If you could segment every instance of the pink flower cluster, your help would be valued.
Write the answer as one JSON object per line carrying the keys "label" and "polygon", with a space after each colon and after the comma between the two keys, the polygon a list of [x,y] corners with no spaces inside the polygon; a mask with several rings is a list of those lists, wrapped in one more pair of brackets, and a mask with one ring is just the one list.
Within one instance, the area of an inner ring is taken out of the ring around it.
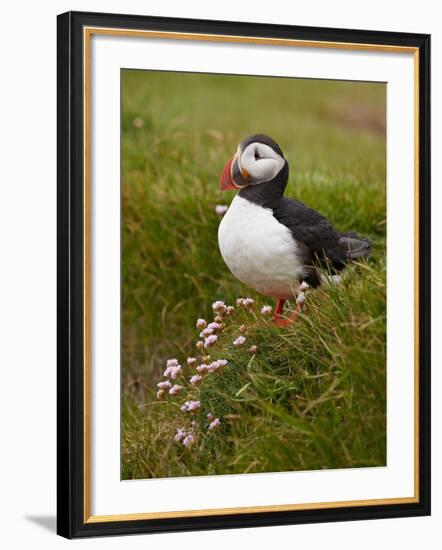
{"label": "pink flower cluster", "polygon": [[221,424],[219,418],[215,418],[214,420],[210,422],[209,427],[208,429],[211,430],[218,428],[220,425]]}
{"label": "pink flower cluster", "polygon": [[174,438],[176,442],[182,443],[185,447],[190,448],[195,442],[195,438],[193,434],[191,433],[187,433],[183,428],[179,428],[178,430],[177,428],[176,434]]}
{"label": "pink flower cluster", "polygon": [[[197,319],[195,325],[199,332],[199,339],[196,346],[199,351],[199,356],[186,358],[186,363],[191,372],[182,385],[173,382],[179,377],[183,375],[183,368],[175,358],[167,360],[166,368],[163,374],[166,379],[161,381],[157,385],[157,399],[164,399],[167,393],[172,396],[179,394],[186,388],[185,402],[180,406],[180,410],[186,415],[187,419],[184,426],[177,429],[174,439],[179,443],[189,449],[196,443],[196,435],[195,430],[199,430],[199,425],[197,413],[201,410],[203,404],[196,398],[198,394],[196,388],[204,382],[205,376],[212,374],[224,368],[229,362],[225,359],[212,360],[207,349],[212,347],[219,342],[225,328],[226,318],[235,311],[235,307],[227,305],[224,301],[218,300],[212,303],[213,320],[209,322],[202,318]],[[244,346],[247,342],[249,329],[248,325],[241,325],[238,330],[240,334],[233,340],[233,346],[238,347]],[[214,431],[221,426],[221,420],[210,412],[207,416],[208,422],[207,431]],[[256,303],[252,298],[239,298],[236,302],[237,306],[248,309]],[[272,315],[272,306],[264,305],[261,309],[261,315]],[[257,353],[257,346],[248,344],[247,349],[248,353],[253,354]]]}
{"label": "pink flower cluster", "polygon": [[300,292],[298,294],[296,298],[296,302],[298,306],[302,306],[304,304],[306,297],[305,292],[310,288],[309,284],[305,281],[302,281],[299,288]]}
{"label": "pink flower cluster", "polygon": [[177,360],[178,359],[168,359],[166,364],[166,368],[163,374],[164,377],[170,378],[174,380],[179,376],[182,374],[182,368],[179,364]]}
{"label": "pink flower cluster", "polygon": [[228,364],[228,361],[224,359],[219,359],[217,360],[212,362],[208,365],[207,369],[208,373],[212,373],[222,368]]}
{"label": "pink flower cluster", "polygon": [[182,442],[185,447],[190,448],[195,443],[195,439],[193,434],[190,433],[184,438]]}
{"label": "pink flower cluster", "polygon": [[227,311],[227,307],[224,301],[215,301],[212,305],[212,307],[213,311],[219,315],[224,315]]}
{"label": "pink flower cluster", "polygon": [[233,345],[238,347],[244,345],[245,341],[246,343],[246,338],[243,336],[239,336],[233,341]]}
{"label": "pink flower cluster", "polygon": [[219,418],[215,418],[215,417],[212,413],[208,413],[207,416],[208,422],[209,420],[209,425],[208,429],[211,430],[212,430],[219,427],[221,423]]}
{"label": "pink flower cluster", "polygon": [[208,364],[203,364],[199,365],[196,369],[197,371],[200,375],[209,374],[213,373],[222,368],[228,364],[228,361],[224,359],[219,359],[217,360],[212,362]]}
{"label": "pink flower cluster", "polygon": [[261,313],[264,315],[268,316],[272,314],[273,310],[273,308],[272,307],[268,305],[264,305],[261,309]]}
{"label": "pink flower cluster", "polygon": [[193,375],[189,380],[189,381],[192,386],[196,386],[200,384],[203,378],[202,377],[200,374],[195,374],[197,375]]}
{"label": "pink flower cluster", "polygon": [[223,301],[217,301],[212,304],[213,311],[216,315],[214,321],[208,324],[205,319],[199,318],[196,323],[196,327],[200,330],[199,337],[203,340],[199,340],[196,344],[198,350],[206,349],[214,345],[218,340],[218,336],[216,333],[221,331],[223,327],[221,323],[225,315],[229,315],[235,309],[231,306],[227,306]]}
{"label": "pink flower cluster", "polygon": [[175,395],[179,393],[183,387],[183,386],[176,384],[169,389],[169,394],[171,395]]}
{"label": "pink flower cluster", "polygon": [[200,401],[192,400],[188,400],[181,406],[181,410],[184,412],[193,412],[197,411],[200,407],[201,406]]}
{"label": "pink flower cluster", "polygon": [[183,438],[187,435],[186,431],[182,428],[178,428],[176,431],[176,434],[174,438],[176,441],[181,442]]}
{"label": "pink flower cluster", "polygon": [[226,205],[216,205],[215,207],[215,211],[218,216],[222,217],[227,211],[229,207]]}
{"label": "pink flower cluster", "polygon": [[200,338],[206,338],[213,333],[213,329],[207,327],[199,334]]}
{"label": "pink flower cluster", "polygon": [[176,384],[172,386],[171,382],[168,380],[164,380],[166,381],[162,381],[157,384],[158,389],[157,396],[160,399],[164,397],[165,393],[166,389],[170,395],[175,395],[179,393],[183,387],[183,386]]}
{"label": "pink flower cluster", "polygon": [[211,334],[205,338],[204,343],[204,348],[206,348],[206,349],[212,346],[217,342],[218,338],[218,336],[214,334]]}

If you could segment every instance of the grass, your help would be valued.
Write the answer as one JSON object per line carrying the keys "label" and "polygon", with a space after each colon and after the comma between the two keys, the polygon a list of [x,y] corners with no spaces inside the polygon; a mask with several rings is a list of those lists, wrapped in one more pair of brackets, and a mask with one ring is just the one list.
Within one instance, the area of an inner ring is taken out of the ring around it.
{"label": "grass", "polygon": [[[386,464],[385,293],[385,86],[381,84],[123,71],[122,94],[122,248],[123,303],[122,470],[124,479],[371,466]],[[350,269],[341,286],[326,286],[308,294],[305,311],[294,326],[279,330],[259,314],[260,306],[270,301],[252,293],[230,274],[218,252],[216,204],[230,202],[233,194],[219,192],[218,179],[223,166],[244,137],[256,132],[268,133],[280,144],[292,168],[287,193],[324,213],[341,231],[354,230],[370,237],[374,246],[371,260]],[[236,311],[211,355],[230,360],[222,372],[210,376],[192,393],[203,404],[195,419],[199,425],[197,441],[190,452],[173,440],[176,428],[187,422],[179,409],[185,396],[159,402],[154,396],[167,358],[195,355],[197,317],[210,318],[212,301],[219,299],[233,304],[238,295],[255,297],[257,304],[252,312]],[[230,345],[243,323],[250,326],[247,339],[259,348],[255,357]],[[207,412],[221,416],[221,429],[207,433]]]}

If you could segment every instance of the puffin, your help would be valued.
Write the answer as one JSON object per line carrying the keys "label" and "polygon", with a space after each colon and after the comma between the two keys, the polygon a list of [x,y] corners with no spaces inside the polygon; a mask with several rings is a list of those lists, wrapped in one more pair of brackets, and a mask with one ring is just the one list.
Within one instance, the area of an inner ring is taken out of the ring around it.
{"label": "puffin", "polygon": [[[235,154],[226,164],[221,174],[220,183],[221,190],[235,190],[237,193],[219,225],[218,238],[220,253],[225,263],[234,276],[246,285],[264,296],[273,298],[276,302],[273,319],[278,326],[287,326],[295,321],[302,307],[303,289],[318,288],[325,276],[323,271],[336,277],[349,263],[367,258],[372,250],[370,240],[353,232],[340,232],[323,215],[301,202],[284,196],[289,176],[289,165],[279,145],[269,135],[257,134],[245,138],[239,145]],[[296,299],[297,305],[290,318],[284,317],[284,305],[286,301]]]}

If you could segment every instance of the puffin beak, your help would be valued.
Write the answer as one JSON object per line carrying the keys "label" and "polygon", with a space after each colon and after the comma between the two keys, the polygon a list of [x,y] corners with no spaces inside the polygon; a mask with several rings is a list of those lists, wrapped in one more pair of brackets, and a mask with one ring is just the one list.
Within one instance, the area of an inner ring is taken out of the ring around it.
{"label": "puffin beak", "polygon": [[220,187],[222,191],[229,190],[235,190],[240,189],[247,186],[249,183],[244,177],[239,168],[237,157],[236,153],[235,156],[228,161],[225,166],[221,175],[220,182]]}
{"label": "puffin beak", "polygon": [[238,189],[234,182],[232,178],[232,164],[236,159],[236,155],[228,161],[225,166],[222,172],[220,180],[220,187],[222,191]]}

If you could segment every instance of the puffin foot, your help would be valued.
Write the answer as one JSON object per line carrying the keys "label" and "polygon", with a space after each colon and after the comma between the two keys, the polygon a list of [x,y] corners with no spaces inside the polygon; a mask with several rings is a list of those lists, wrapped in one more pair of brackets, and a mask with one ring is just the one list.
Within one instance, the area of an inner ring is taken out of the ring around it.
{"label": "puffin foot", "polygon": [[290,318],[286,318],[282,317],[283,309],[285,300],[278,300],[277,304],[275,308],[275,311],[273,319],[274,323],[279,327],[285,327],[293,324],[296,320],[302,308],[303,303],[299,303]]}

